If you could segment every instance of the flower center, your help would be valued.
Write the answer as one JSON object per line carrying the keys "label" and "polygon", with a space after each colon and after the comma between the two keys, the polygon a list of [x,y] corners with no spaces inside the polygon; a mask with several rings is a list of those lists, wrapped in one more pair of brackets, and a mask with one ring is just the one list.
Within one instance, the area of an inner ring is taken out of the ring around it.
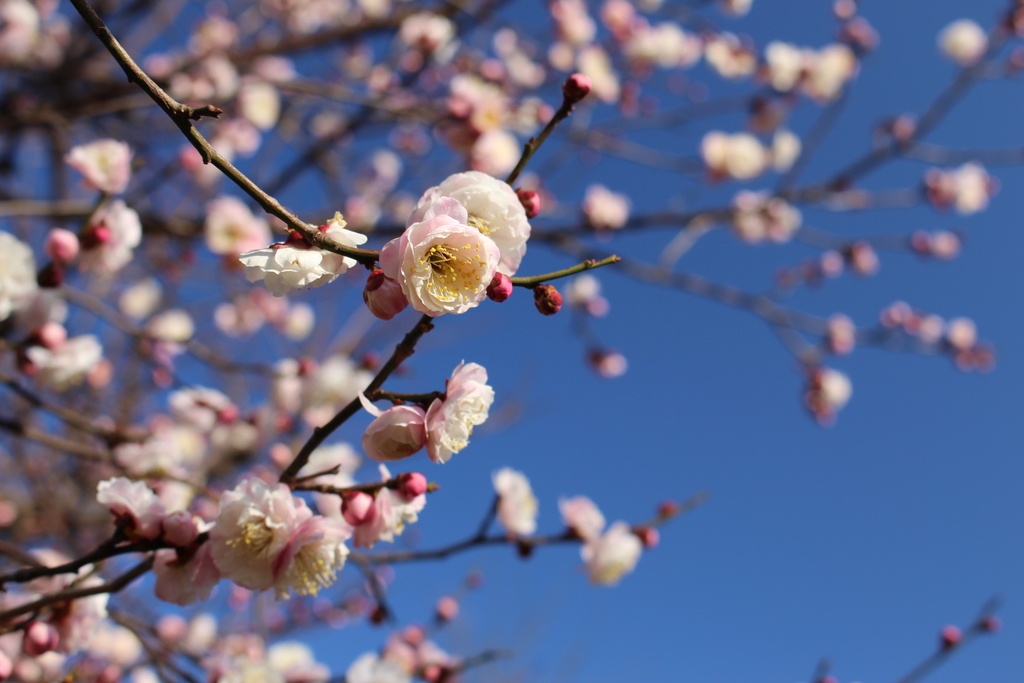
{"label": "flower center", "polygon": [[461,292],[473,292],[478,290],[486,267],[479,254],[480,243],[464,245],[461,249],[447,244],[435,245],[429,248],[424,258],[420,260],[420,265],[429,265],[432,274],[428,286],[429,293],[440,301],[453,301],[458,298]]}
{"label": "flower center", "polygon": [[258,519],[249,521],[242,527],[241,534],[237,537],[227,541],[227,545],[233,548],[243,545],[250,551],[259,556],[265,556],[274,539],[274,532],[267,522],[266,516]]}
{"label": "flower center", "polygon": [[322,553],[318,553],[314,545],[307,545],[296,554],[289,572],[289,583],[299,595],[311,595],[316,596],[321,588],[329,587],[335,580],[336,572],[323,558]]}
{"label": "flower center", "polygon": [[486,236],[489,236],[496,228],[491,227],[493,222],[476,215],[470,215],[468,219],[467,224],[476,229]]}

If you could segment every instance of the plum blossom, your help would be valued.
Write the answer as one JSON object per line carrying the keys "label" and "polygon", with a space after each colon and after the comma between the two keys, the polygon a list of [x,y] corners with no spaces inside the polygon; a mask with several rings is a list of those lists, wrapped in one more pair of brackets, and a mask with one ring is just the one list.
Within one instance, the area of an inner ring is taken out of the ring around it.
{"label": "plum blossom", "polygon": [[276,643],[267,649],[266,656],[267,665],[284,679],[285,683],[312,683],[318,681],[326,681],[330,679],[330,672],[327,666],[316,661],[313,651],[306,645],[298,641],[286,641]]}
{"label": "plum blossom", "polygon": [[238,417],[238,410],[227,396],[217,390],[204,387],[195,387],[177,390],[171,393],[168,398],[168,405],[171,413],[180,423],[192,426],[204,433],[210,432],[220,422],[230,422]]}
{"label": "plum blossom", "polygon": [[[382,487],[372,494],[360,492],[347,496],[342,508],[344,518],[353,528],[353,543],[356,547],[371,548],[378,541],[393,542],[395,536],[401,534],[407,524],[415,523],[426,502],[425,493],[419,493],[407,499],[401,490]],[[379,469],[382,482],[390,481],[392,477],[388,469],[381,463]]]}
{"label": "plum blossom", "polygon": [[33,4],[27,0],[5,0],[0,6],[0,64],[23,64],[30,60],[40,37],[40,28],[41,20],[39,12]]}
{"label": "plum blossom", "polygon": [[154,278],[146,278],[131,285],[124,290],[118,298],[118,308],[124,314],[137,320],[141,320],[149,316],[160,303],[162,295],[162,288],[158,280]]}
{"label": "plum blossom", "polygon": [[593,316],[600,317],[607,315],[610,306],[606,298],[600,295],[601,288],[600,281],[592,275],[585,273],[576,276],[570,282],[565,295],[566,300],[571,306],[580,309]]}
{"label": "plum blossom", "polygon": [[642,552],[642,542],[633,532],[629,524],[620,521],[614,523],[604,534],[584,544],[581,550],[581,556],[586,565],[586,571],[591,582],[603,585],[615,585],[624,574],[632,572]]}
{"label": "plum blossom", "polygon": [[104,205],[93,216],[82,238],[82,251],[79,264],[82,271],[97,275],[112,275],[132,261],[134,248],[140,244],[142,236],[142,227],[138,214],[119,199]]}
{"label": "plum blossom", "polygon": [[293,496],[287,486],[279,484],[272,488],[257,478],[249,477],[234,489],[223,494],[220,500],[220,512],[210,533],[213,561],[221,574],[243,587],[259,591],[275,588],[278,597],[286,596],[290,588],[301,595],[315,595],[320,589],[331,585],[345,561],[348,551],[343,542],[349,537],[348,529],[335,520],[313,515],[302,499]]}
{"label": "plum blossom", "polygon": [[621,92],[621,85],[608,54],[600,45],[590,44],[581,49],[577,56],[577,69],[590,80],[593,94],[605,103],[613,103],[619,100]]}
{"label": "plum blossom", "polygon": [[514,168],[521,154],[521,146],[517,138],[506,129],[496,129],[483,132],[472,144],[469,154],[469,164],[473,171],[490,176],[507,174]]}
{"label": "plum blossom", "polygon": [[281,107],[279,91],[273,84],[261,81],[249,80],[244,80],[237,94],[240,115],[260,131],[267,131],[273,128],[279,119]]}
{"label": "plum blossom", "polygon": [[643,23],[631,28],[629,35],[622,47],[624,56],[635,66],[647,66],[652,65],[665,69],[693,66],[702,56],[703,46],[701,39],[696,35],[686,32],[675,23],[665,22],[653,27]]}
{"label": "plum blossom", "polygon": [[434,202],[443,197],[450,197],[458,201],[465,209],[468,218],[462,222],[476,229],[495,243],[500,251],[500,260],[496,270],[510,276],[515,274],[526,251],[526,243],[530,236],[531,228],[520,199],[508,184],[480,171],[470,171],[449,176],[440,184],[427,190],[420,199],[408,221],[409,225],[423,221]]}
{"label": "plum blossom", "polygon": [[744,190],[738,193],[733,201],[734,210],[732,224],[735,234],[744,241],[750,243],[761,243],[767,241],[781,243],[789,241],[801,225],[802,217],[800,211],[780,198],[770,196],[765,192],[753,192]]}
{"label": "plum blossom", "polygon": [[446,463],[453,455],[466,447],[474,427],[486,421],[494,396],[494,391],[487,383],[487,370],[478,364],[462,362],[454,371],[447,383],[445,399],[434,399],[426,413],[427,449],[431,460],[436,463]]}
{"label": "plum blossom", "polygon": [[[836,413],[846,405],[852,396],[853,387],[847,375],[837,370],[827,367],[813,368],[808,375],[808,384],[805,395],[805,405],[822,426],[829,426],[835,421]],[[936,333],[941,334],[943,322],[939,319]]]}
{"label": "plum blossom", "polygon": [[55,349],[51,349],[40,346],[30,346],[24,352],[31,365],[32,373],[39,384],[59,391],[64,391],[83,382],[90,370],[102,360],[102,346],[97,337],[89,334],[71,338]]}
{"label": "plum blossom", "polygon": [[596,540],[604,529],[606,524],[605,518],[598,507],[587,496],[578,496],[571,498],[560,498],[558,504],[564,524],[571,529],[584,541]]}
{"label": "plum blossom", "polygon": [[757,138],[747,133],[728,134],[718,131],[711,131],[704,136],[701,145],[701,156],[713,176],[720,178],[728,177],[740,180],[751,179],[761,174],[771,161],[769,153]]}
{"label": "plum blossom", "polygon": [[0,321],[4,320],[14,312],[30,305],[38,289],[34,257],[31,248],[8,232],[0,231]]}
{"label": "plum blossom", "polygon": [[153,570],[156,578],[154,591],[157,598],[176,605],[187,605],[208,598],[213,588],[221,580],[221,575],[212,558],[213,544],[209,541],[194,548],[176,549],[164,548],[156,552]]}
{"label": "plum blossom", "polygon": [[271,241],[271,234],[267,221],[264,217],[254,215],[242,201],[235,197],[224,196],[213,200],[206,205],[206,219],[204,225],[206,244],[212,253],[236,256],[259,248]]}
{"label": "plum blossom", "polygon": [[153,540],[161,535],[163,520],[167,513],[164,504],[143,481],[132,481],[122,476],[99,482],[97,489],[97,501],[108,508],[115,517],[123,524],[126,531],[146,540]]}
{"label": "plum blossom", "polygon": [[376,418],[366,429],[362,438],[362,446],[368,457],[378,462],[401,460],[416,453],[426,444],[427,438],[425,424],[426,412],[419,406],[402,405],[394,406],[384,411],[377,408],[360,393],[359,397],[364,408]]}
{"label": "plum blossom", "polygon": [[779,129],[773,134],[771,148],[771,162],[774,169],[779,172],[787,172],[800,156],[802,145],[799,137],[790,131]]}
{"label": "plum blossom", "polygon": [[827,103],[836,99],[846,84],[856,75],[858,68],[858,61],[851,48],[844,44],[837,43],[825,47],[814,54],[803,82],[803,89],[807,95],[818,102]]}
{"label": "plum blossom", "polygon": [[374,652],[367,652],[360,656],[346,671],[345,677],[346,683],[412,683],[412,675],[392,660],[382,658]]}
{"label": "plum blossom", "polygon": [[508,468],[504,468],[492,474],[492,481],[499,498],[496,517],[509,534],[520,536],[527,536],[535,533],[538,504],[528,480],[522,473]]}
{"label": "plum blossom", "polygon": [[988,48],[988,38],[982,28],[975,21],[968,19],[960,19],[946,26],[940,33],[938,37],[938,44],[944,56],[962,67],[968,67],[978,62],[985,54]]}
{"label": "plum blossom", "polygon": [[305,379],[302,394],[302,415],[308,424],[319,425],[330,419],[340,406],[348,403],[369,385],[374,375],[364,368],[355,365],[350,358],[342,354],[334,354],[317,367],[315,372],[310,370],[303,372]]}
{"label": "plum blossom", "polygon": [[[495,242],[468,223],[470,219],[466,207],[455,198],[441,196],[421,213],[414,212],[414,220],[400,237],[388,242],[381,251],[380,264],[386,276],[398,281],[413,308],[430,316],[437,316],[446,313],[462,313],[478,305],[486,296],[486,289],[498,267],[501,254]],[[513,199],[522,211],[517,199],[512,192]],[[490,219],[491,215],[485,215],[484,220]]]}
{"label": "plum blossom", "polygon": [[742,43],[738,37],[730,33],[724,32],[714,36],[707,44],[704,49],[704,55],[707,62],[718,74],[724,78],[735,80],[744,78],[753,74],[757,67],[757,58],[753,51]]}
{"label": "plum blossom", "polygon": [[[275,296],[282,296],[293,289],[318,287],[332,282],[356,263],[355,259],[315,248],[295,233],[288,241],[241,254],[239,259],[245,266],[245,275],[249,282],[263,281],[269,291]],[[339,212],[322,230],[325,236],[341,246],[357,247],[368,240],[365,235],[345,229],[346,223]]]}
{"label": "plum blossom", "polygon": [[777,92],[789,92],[797,86],[813,58],[813,53],[808,50],[803,50],[791,44],[778,41],[771,41],[765,48],[766,74],[769,83]]}
{"label": "plum blossom", "polygon": [[592,227],[599,230],[616,229],[624,227],[628,220],[631,206],[628,196],[614,192],[599,183],[588,186],[582,205],[582,210],[587,221]]}
{"label": "plum blossom", "polygon": [[170,342],[176,344],[183,344],[189,341],[193,336],[195,329],[191,316],[184,309],[171,309],[162,312],[149,320],[145,327],[146,332],[152,339],[163,342]]}
{"label": "plum blossom", "polygon": [[396,281],[386,276],[381,269],[375,268],[369,276],[363,294],[363,299],[367,307],[374,316],[383,320],[389,320],[406,308],[409,302],[402,290],[401,285]]}
{"label": "plum blossom", "polygon": [[[355,485],[354,473],[360,468],[361,458],[348,443],[337,443],[315,449],[297,476],[304,477],[317,476],[311,481],[337,488],[346,488]],[[314,498],[318,510],[322,514],[335,519],[341,519],[341,498],[333,494],[315,493]],[[336,472],[332,474],[320,474],[336,468]],[[289,449],[286,454],[291,460],[291,453]]]}
{"label": "plum blossom", "polygon": [[455,27],[451,20],[446,17],[428,12],[417,12],[410,15],[403,20],[399,28],[398,37],[403,44],[417,49],[427,54],[433,54],[443,50],[455,37]]}
{"label": "plum blossom", "polygon": [[968,215],[979,212],[987,208],[990,197],[995,194],[998,188],[998,182],[988,175],[984,167],[976,163],[967,163],[955,169],[946,171],[935,168],[929,170],[924,178],[929,201],[938,208],[954,207],[959,214]]}
{"label": "plum blossom", "polygon": [[722,12],[728,15],[738,17],[745,16],[750,10],[754,0],[718,0],[717,3]]}
{"label": "plum blossom", "polygon": [[111,139],[101,139],[88,144],[72,147],[64,160],[83,175],[86,185],[108,194],[119,194],[125,191],[131,177],[131,161],[133,153],[127,143]]}

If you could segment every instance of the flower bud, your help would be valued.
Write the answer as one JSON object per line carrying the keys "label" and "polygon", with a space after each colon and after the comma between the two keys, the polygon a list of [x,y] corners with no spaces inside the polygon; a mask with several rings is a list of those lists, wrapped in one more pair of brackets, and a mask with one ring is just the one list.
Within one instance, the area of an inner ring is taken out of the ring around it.
{"label": "flower bud", "polygon": [[657,515],[662,518],[667,518],[675,516],[679,513],[680,507],[678,503],[670,499],[659,504],[657,511]]}
{"label": "flower bud", "polygon": [[959,628],[954,625],[947,625],[942,630],[940,634],[940,647],[944,650],[949,650],[957,646],[962,641],[962,634]]}
{"label": "flower bud", "polygon": [[363,294],[364,301],[373,315],[383,320],[390,320],[408,306],[408,301],[398,282],[386,276],[381,269],[375,268],[369,275]]}
{"label": "flower bud", "polygon": [[1001,621],[997,616],[989,615],[982,619],[979,625],[980,630],[984,632],[991,633],[998,632],[1001,628]]}
{"label": "flower bud", "polygon": [[57,349],[64,345],[67,339],[67,331],[61,324],[51,321],[47,321],[37,330],[34,335],[40,345],[52,351]]}
{"label": "flower bud", "polygon": [[496,272],[486,291],[487,297],[496,302],[503,302],[509,298],[513,291],[513,285],[510,278],[502,272]]}
{"label": "flower bud", "polygon": [[438,601],[435,608],[436,617],[440,621],[450,621],[458,615],[459,611],[459,605],[457,600],[451,596],[443,596]]}
{"label": "flower bud", "polygon": [[375,502],[374,496],[364,492],[352,492],[342,495],[342,514],[345,520],[353,526],[370,523],[376,518],[378,511]]}
{"label": "flower bud", "polygon": [[535,304],[539,312],[544,315],[554,315],[560,310],[563,301],[561,295],[553,285],[539,285],[534,288],[534,298]]}
{"label": "flower bud", "polygon": [[68,230],[58,228],[50,231],[43,251],[53,260],[59,263],[64,264],[70,263],[78,254],[80,246],[78,237],[72,232]]}
{"label": "flower bud", "polygon": [[591,90],[591,81],[588,76],[578,73],[574,73],[566,79],[563,85],[563,93],[564,101],[570,105],[576,104],[588,95]]}
{"label": "flower bud", "polygon": [[634,533],[641,541],[644,547],[649,549],[657,546],[660,540],[660,534],[656,528],[644,526],[634,529]]}
{"label": "flower bud", "polygon": [[379,415],[367,428],[362,438],[362,446],[368,457],[378,462],[383,462],[401,460],[414,454],[426,444],[425,411],[417,406],[402,405],[390,408]]}
{"label": "flower bud", "polygon": [[429,487],[426,478],[422,473],[416,472],[404,473],[398,476],[398,491],[402,497],[409,501],[425,493]]}
{"label": "flower bud", "polygon": [[112,237],[111,229],[101,222],[87,231],[82,237],[80,241],[81,247],[85,249],[92,249],[107,243],[111,241]]}
{"label": "flower bud", "polygon": [[537,216],[540,212],[542,204],[540,196],[537,192],[521,189],[517,189],[516,193],[526,213],[527,218],[531,219]]}
{"label": "flower bud", "polygon": [[184,547],[195,541],[199,534],[199,529],[192,515],[186,511],[180,510],[170,514],[161,521],[164,539],[173,546]]}
{"label": "flower bud", "polygon": [[430,664],[422,668],[420,676],[429,683],[441,683],[445,674],[445,668],[438,664]]}
{"label": "flower bud", "polygon": [[0,651],[0,681],[5,680],[11,676],[13,671],[13,664],[7,655]]}
{"label": "flower bud", "polygon": [[52,625],[38,621],[34,621],[26,628],[22,645],[24,653],[32,657],[37,657],[56,648],[59,641],[59,636],[56,630]]}

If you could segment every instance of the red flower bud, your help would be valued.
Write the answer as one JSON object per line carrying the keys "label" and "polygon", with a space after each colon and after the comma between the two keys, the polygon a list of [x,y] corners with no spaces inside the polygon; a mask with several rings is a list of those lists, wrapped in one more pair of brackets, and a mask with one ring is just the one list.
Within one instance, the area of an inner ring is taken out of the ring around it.
{"label": "red flower bud", "polygon": [[959,628],[953,625],[947,625],[942,630],[940,636],[940,647],[944,650],[950,650],[957,646],[962,641],[962,634]]}
{"label": "red flower bud", "polygon": [[513,291],[513,284],[508,276],[500,272],[496,272],[486,291],[487,296],[492,300],[499,303],[508,299],[511,295]]}
{"label": "red flower bud", "polygon": [[387,277],[381,269],[375,267],[369,276],[363,294],[364,302],[374,316],[384,320],[390,320],[408,306],[408,301],[399,283],[392,279]]}
{"label": "red flower bud", "polygon": [[587,96],[591,90],[591,81],[588,76],[578,73],[574,73],[566,79],[563,85],[563,95],[565,102],[571,105],[575,104]]}
{"label": "red flower bud", "polygon": [[24,637],[22,645],[24,653],[32,657],[37,657],[56,648],[59,641],[59,636],[56,630],[52,625],[38,621],[33,621],[25,631]]}
{"label": "red flower bud", "polygon": [[398,492],[407,500],[411,500],[425,493],[429,487],[426,478],[422,473],[415,472],[401,474],[397,477],[398,483]]}
{"label": "red flower bud", "polygon": [[537,192],[521,189],[517,189],[516,193],[526,213],[528,220],[536,217],[540,212],[542,205],[540,196]]}
{"label": "red flower bud", "polygon": [[563,302],[561,295],[553,285],[539,285],[534,288],[534,298],[535,304],[539,312],[544,315],[554,315],[560,310]]}

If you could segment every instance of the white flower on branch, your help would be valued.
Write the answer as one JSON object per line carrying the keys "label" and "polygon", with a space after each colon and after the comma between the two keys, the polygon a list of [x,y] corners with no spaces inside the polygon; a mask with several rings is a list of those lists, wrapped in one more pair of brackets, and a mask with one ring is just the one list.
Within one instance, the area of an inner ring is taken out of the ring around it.
{"label": "white flower on branch", "polygon": [[351,535],[347,528],[338,521],[314,515],[302,499],[293,496],[287,486],[279,484],[272,488],[257,478],[251,476],[234,489],[223,494],[220,500],[220,511],[210,535],[214,563],[221,572],[240,586],[259,591],[275,588],[278,597],[286,597],[290,589],[301,595],[314,595],[322,588],[330,586],[344,563],[349,551],[343,542]]}
{"label": "white flower on branch", "polygon": [[359,657],[346,671],[345,678],[346,683],[411,683],[413,679],[411,674],[406,671],[396,663],[388,659],[383,659],[374,652],[367,652]]}
{"label": "white flower on branch", "polygon": [[984,55],[988,48],[988,39],[983,29],[975,22],[969,19],[960,19],[946,26],[940,33],[938,37],[938,44],[944,56],[962,67],[970,66],[978,62]]}
{"label": "white flower on branch", "polygon": [[478,305],[486,296],[486,290],[498,266],[500,255],[499,247],[487,236],[468,224],[470,218],[466,207],[455,198],[442,196],[427,207],[416,222],[412,222],[401,237],[388,242],[381,251],[380,264],[386,276],[398,281],[414,310],[432,316],[448,313],[462,313]]}
{"label": "white flower on branch", "polygon": [[29,306],[38,288],[37,283],[34,257],[31,248],[9,233],[0,231],[0,321],[4,320],[14,312]]}
{"label": "white flower on branch", "polygon": [[597,539],[605,528],[606,522],[605,518],[596,504],[586,496],[576,496],[572,498],[560,498],[558,504],[564,524],[575,532],[582,540],[589,541]]}
{"label": "white flower on branch", "polygon": [[124,192],[131,178],[131,162],[133,153],[127,143],[111,139],[102,139],[88,144],[72,147],[64,160],[83,175],[86,185],[108,194],[118,194]]}
{"label": "white flower on branch", "polygon": [[538,512],[538,502],[525,475],[509,468],[503,468],[492,475],[492,482],[499,499],[496,517],[509,534],[520,536],[528,536],[536,532],[536,520]]}
{"label": "white flower on branch", "polygon": [[261,247],[271,241],[271,233],[266,219],[261,216],[256,216],[238,197],[224,196],[213,200],[206,205],[206,218],[204,224],[205,242],[212,253],[228,255],[239,255]]}
{"label": "white flower on branch", "polygon": [[752,49],[742,43],[738,37],[728,32],[724,32],[714,36],[707,44],[704,49],[705,59],[715,72],[724,78],[734,80],[742,79],[753,74],[757,67],[757,58]]}
{"label": "white flower on branch", "polygon": [[743,241],[754,244],[769,241],[780,243],[788,242],[801,226],[802,216],[800,211],[780,198],[772,197],[766,192],[753,192],[745,190],[738,192],[733,201],[734,211],[732,221],[734,233]]}
{"label": "white flower on branch", "polygon": [[494,399],[494,391],[487,383],[487,370],[476,363],[463,363],[456,368],[448,382],[444,399],[435,399],[428,408],[426,415],[427,445],[428,454],[433,462],[446,463],[453,455],[466,447],[474,427],[484,423],[488,417],[490,407]]}
{"label": "white flower on branch", "polygon": [[108,508],[129,534],[147,540],[153,540],[161,535],[163,519],[166,515],[165,505],[143,481],[132,481],[122,476],[99,482],[97,489],[97,501]]}
{"label": "white flower on branch", "polygon": [[88,373],[102,358],[102,346],[97,337],[90,334],[67,339],[64,343],[53,349],[37,346],[30,346],[24,352],[30,364],[31,372],[39,384],[58,391],[63,391],[82,383]]}
{"label": "white flower on branch", "polygon": [[626,574],[632,572],[642,552],[642,542],[633,532],[629,524],[621,521],[614,523],[605,534],[584,544],[581,549],[581,556],[586,565],[586,571],[591,582],[603,585],[614,585]]}
{"label": "white flower on branch", "polygon": [[756,137],[747,133],[728,134],[720,131],[711,131],[704,136],[701,143],[701,155],[713,177],[720,178],[728,177],[739,180],[751,179],[763,173],[770,161],[770,154]]}
{"label": "white flower on branch", "polygon": [[142,237],[142,227],[138,213],[118,199],[100,208],[93,216],[81,240],[82,253],[80,259],[80,270],[96,275],[113,275],[132,260],[134,248],[140,244]]}
{"label": "white flower on branch", "polygon": [[[245,266],[245,276],[250,283],[263,280],[268,290],[275,296],[282,296],[293,289],[318,287],[331,282],[357,263],[354,259],[319,249],[310,245],[297,233],[293,233],[288,241],[242,254],[239,259]],[[339,212],[326,226],[321,227],[322,232],[337,244],[348,247],[358,247],[368,240],[365,235],[345,229],[346,223]]]}

